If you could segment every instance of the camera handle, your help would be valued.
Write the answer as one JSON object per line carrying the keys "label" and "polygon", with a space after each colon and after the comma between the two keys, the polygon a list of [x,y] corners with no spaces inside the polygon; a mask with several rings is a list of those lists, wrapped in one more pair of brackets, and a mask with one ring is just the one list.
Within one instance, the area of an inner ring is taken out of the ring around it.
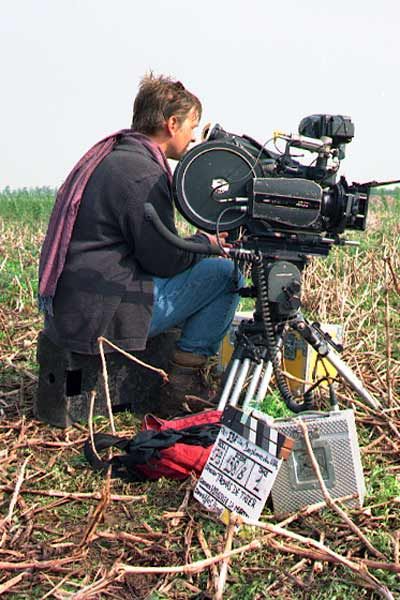
{"label": "camera handle", "polygon": [[216,245],[209,243],[208,241],[204,243],[187,240],[181,238],[169,230],[161,220],[153,205],[149,203],[144,203],[144,216],[145,220],[151,222],[154,227],[163,238],[176,247],[186,251],[199,254],[220,256],[238,260],[240,259],[249,260],[253,254],[251,250],[232,248],[225,248],[223,249]]}
{"label": "camera handle", "polygon": [[223,255],[223,251],[217,246],[205,241],[204,245],[200,242],[195,242],[183,239],[171,232],[161,220],[153,205],[149,203],[144,203],[144,217],[146,221],[150,221],[161,236],[171,244],[180,249],[199,254],[216,255]]}
{"label": "camera handle", "polygon": [[[270,361],[270,355],[265,338],[265,323],[261,323],[261,328],[256,334],[255,339],[243,333],[242,338],[238,337],[230,367],[226,377],[224,386],[218,407],[222,411],[227,404],[237,405],[240,398],[250,371],[251,375],[250,383],[247,388],[243,404],[244,410],[250,412],[249,407],[254,404],[259,405],[266,395],[272,373],[277,371],[273,364],[279,360],[283,345],[281,332],[274,335],[275,356]],[[313,347],[319,355],[332,364],[345,380],[372,409],[380,409],[380,404],[364,387],[362,383],[334,350],[330,348],[327,340],[317,328],[307,322],[298,310],[294,317],[286,320],[286,325],[298,331],[305,341]],[[261,264],[262,254],[255,258],[255,251],[243,249],[228,249],[224,252],[217,246],[188,241],[178,237],[169,230],[162,222],[154,208],[151,204],[145,203],[144,207],[146,220],[150,221],[160,234],[168,241],[175,246],[188,251],[212,255],[226,255],[235,259],[242,259]],[[302,405],[298,405],[300,410],[308,410],[310,403],[306,400]],[[264,300],[261,304],[268,305]]]}

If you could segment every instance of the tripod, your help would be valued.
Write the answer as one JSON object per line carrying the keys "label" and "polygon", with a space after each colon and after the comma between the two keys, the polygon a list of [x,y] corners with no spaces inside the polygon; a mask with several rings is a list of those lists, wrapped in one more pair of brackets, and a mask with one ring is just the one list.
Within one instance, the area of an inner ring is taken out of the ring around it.
{"label": "tripod", "polygon": [[[302,314],[300,297],[301,285],[301,273],[307,261],[306,256],[312,254],[327,255],[334,240],[325,239],[318,236],[304,236],[271,232],[261,226],[261,235],[256,223],[248,227],[248,233],[254,234],[252,246],[247,240],[240,249],[233,248],[226,251],[217,246],[211,246],[183,240],[171,232],[161,221],[151,204],[145,203],[145,219],[151,222],[163,238],[179,248],[192,252],[217,255],[227,255],[236,260],[249,261],[252,269],[252,278],[255,284],[252,295],[257,298],[254,321],[244,322],[239,331],[231,363],[228,369],[218,407],[222,411],[227,404],[237,406],[249,376],[250,380],[242,406],[248,412],[253,400],[257,406],[265,397],[271,377],[274,372],[279,390],[289,409],[296,413],[313,409],[311,393],[306,393],[302,405],[296,402],[288,387],[280,367],[280,356],[283,344],[283,332],[288,328],[296,330],[301,336],[317,353],[319,357],[328,361],[371,408],[380,409],[380,404],[365,388],[362,383],[340,357],[331,339],[314,324],[309,324]],[[266,250],[255,250],[253,245]],[[247,295],[240,289],[241,295]]]}
{"label": "tripod", "polygon": [[[247,413],[260,405],[266,394],[273,372],[280,392],[289,409],[296,413],[313,409],[313,400],[311,391],[305,392],[303,403],[298,403],[291,392],[281,369],[281,357],[285,332],[290,329],[297,332],[316,352],[319,358],[329,362],[343,378],[372,409],[380,409],[380,404],[365,388],[360,380],[339,356],[337,346],[330,337],[321,330],[318,325],[309,323],[302,314],[300,297],[301,285],[301,272],[306,264],[305,260],[299,257],[292,261],[280,260],[269,258],[261,252],[246,252],[246,259],[251,262],[251,275],[255,285],[249,293],[241,290],[241,295],[256,296],[256,307],[253,319],[241,322],[237,333],[233,355],[228,367],[218,407],[221,411],[228,405],[237,406],[244,392],[248,380],[241,410]],[[330,386],[332,404],[337,406],[333,387]]]}

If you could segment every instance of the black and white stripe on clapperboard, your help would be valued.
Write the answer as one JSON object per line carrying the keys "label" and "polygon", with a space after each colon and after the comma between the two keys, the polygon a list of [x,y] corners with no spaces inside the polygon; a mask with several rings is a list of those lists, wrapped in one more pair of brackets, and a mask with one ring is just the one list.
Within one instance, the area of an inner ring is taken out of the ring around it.
{"label": "black and white stripe on clapperboard", "polygon": [[267,416],[255,411],[249,415],[244,414],[241,410],[233,406],[229,405],[224,410],[221,420],[222,424],[226,426],[251,442],[267,451],[271,455],[279,459],[287,459],[294,445],[294,441],[289,437],[279,432],[272,426],[273,418],[268,420]]}

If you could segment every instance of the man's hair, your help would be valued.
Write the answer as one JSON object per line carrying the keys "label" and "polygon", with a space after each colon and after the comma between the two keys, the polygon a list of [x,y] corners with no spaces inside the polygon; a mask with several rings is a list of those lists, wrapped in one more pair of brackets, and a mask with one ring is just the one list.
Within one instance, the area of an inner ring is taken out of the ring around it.
{"label": "man's hair", "polygon": [[136,131],[149,135],[155,134],[160,130],[167,119],[173,115],[177,117],[179,124],[183,123],[190,110],[194,108],[200,120],[202,107],[198,98],[186,89],[180,81],[175,81],[170,77],[161,75],[156,77],[152,72],[143,78],[140,84],[139,91],[134,101],[133,111],[132,128]]}

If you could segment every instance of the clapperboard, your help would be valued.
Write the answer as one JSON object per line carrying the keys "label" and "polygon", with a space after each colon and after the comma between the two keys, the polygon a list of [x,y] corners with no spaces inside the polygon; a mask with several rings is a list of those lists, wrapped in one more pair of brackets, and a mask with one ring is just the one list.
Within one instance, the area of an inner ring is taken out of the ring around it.
{"label": "clapperboard", "polygon": [[294,443],[292,439],[271,426],[271,421],[267,421],[268,417],[259,413],[245,414],[238,408],[228,405],[222,414],[222,426],[212,451],[194,491],[194,497],[209,510],[217,513],[221,516],[228,511],[240,514],[245,521],[258,519],[262,511],[283,459],[288,458]]}

